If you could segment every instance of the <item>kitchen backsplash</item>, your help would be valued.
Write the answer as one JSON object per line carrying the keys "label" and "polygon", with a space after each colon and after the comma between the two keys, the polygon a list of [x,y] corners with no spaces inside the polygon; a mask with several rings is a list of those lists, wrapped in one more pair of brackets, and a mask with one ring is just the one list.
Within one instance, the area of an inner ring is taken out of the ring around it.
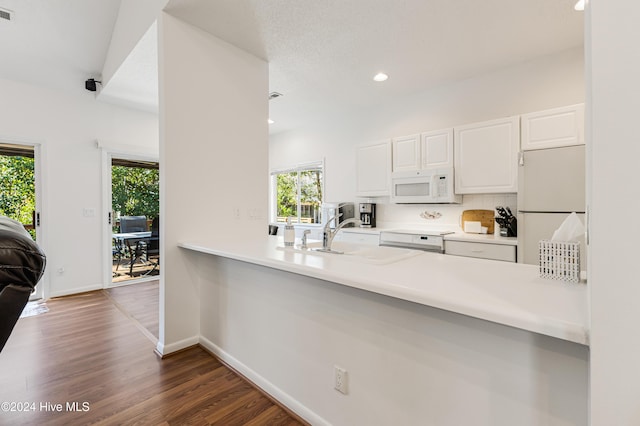
{"label": "kitchen backsplash", "polygon": [[[451,228],[459,225],[463,210],[478,209],[494,210],[496,206],[508,206],[512,211],[517,212],[517,193],[507,194],[474,194],[464,195],[462,204],[390,204],[387,199],[373,199],[372,201],[377,203],[377,221],[379,227],[401,227],[414,226]],[[361,199],[356,201],[356,212],[358,203],[366,201]]]}
{"label": "kitchen backsplash", "polygon": [[[427,228],[445,230],[460,231],[460,218],[464,210],[481,209],[494,210],[496,206],[508,206],[513,212],[517,212],[517,194],[484,194],[464,195],[462,204],[390,204],[388,198],[359,199],[355,200],[355,214],[358,215],[358,204],[362,202],[376,202],[377,228],[395,228],[414,229]],[[311,230],[309,239],[322,240],[322,229],[316,225],[295,224],[296,238],[301,238],[305,230]],[[283,236],[283,229],[279,229],[278,234]],[[284,224],[279,222],[278,226],[282,228]],[[436,216],[437,218],[424,218]]]}

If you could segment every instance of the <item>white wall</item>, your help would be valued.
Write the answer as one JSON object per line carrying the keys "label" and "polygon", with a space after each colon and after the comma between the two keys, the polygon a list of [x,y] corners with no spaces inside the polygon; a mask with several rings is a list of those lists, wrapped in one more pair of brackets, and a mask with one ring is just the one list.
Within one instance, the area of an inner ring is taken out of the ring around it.
{"label": "white wall", "polygon": [[[269,164],[270,169],[285,167],[293,164],[326,158],[325,195],[327,201],[355,201],[355,146],[360,143],[437,129],[584,102],[584,59],[581,47],[515,66],[395,100],[387,105],[373,106],[369,110],[358,111],[343,117],[334,117],[332,121],[318,122],[303,129],[272,135],[270,139]],[[515,197],[506,198],[492,196],[488,198],[476,197],[465,197],[463,206],[401,206],[384,204],[379,211],[384,222],[420,222],[419,213],[425,209],[441,211],[445,216],[435,223],[456,224],[462,208],[494,207],[505,203],[514,209]],[[393,84],[391,78],[386,84]]]}
{"label": "white wall", "polygon": [[[220,355],[254,381],[315,425],[422,425],[426,426],[497,425],[537,426],[542,425],[583,425],[587,423],[588,349],[584,346],[320,280],[215,256],[194,253],[194,265],[201,282],[201,297],[208,308],[202,310],[201,332],[204,345]],[[348,396],[333,389],[334,364],[348,370]]]}
{"label": "white wall", "polygon": [[159,23],[159,61],[161,125],[161,237],[164,263],[161,284],[161,324],[158,352],[167,353],[198,342],[200,296],[190,255],[176,246],[181,241],[191,241],[213,237],[246,238],[267,233],[268,175],[267,165],[268,135],[267,121],[268,109],[268,68],[266,63],[164,12]]}
{"label": "white wall", "polygon": [[[65,93],[6,80],[0,78],[0,92],[2,96],[0,103],[0,141],[12,142],[41,143],[44,158],[43,183],[43,204],[42,229],[47,259],[46,276],[49,288],[45,288],[45,296],[56,296],[103,288],[103,248],[111,243],[102,239],[102,189],[101,150],[96,147],[96,140],[106,144],[116,144],[124,151],[129,150],[139,153],[157,154],[158,138],[158,116],[97,102],[94,93],[81,90],[71,93]],[[92,208],[96,210],[96,217],[83,217],[83,208]],[[57,272],[61,268],[65,269],[63,273]]]}
{"label": "white wall", "polygon": [[[591,359],[590,363],[591,425],[595,426],[640,424],[638,400],[640,393],[640,334],[637,329],[640,322],[640,282],[637,269],[639,254],[640,228],[636,223],[636,213],[640,207],[638,184],[638,160],[640,156],[639,134],[635,126],[640,115],[640,59],[637,42],[640,38],[640,3],[624,1],[594,1],[589,3],[587,18],[587,68],[590,72],[587,81],[591,120],[590,131],[587,135],[591,168],[590,179],[590,236],[589,262],[591,299]],[[611,232],[620,224],[625,224],[623,233]]]}

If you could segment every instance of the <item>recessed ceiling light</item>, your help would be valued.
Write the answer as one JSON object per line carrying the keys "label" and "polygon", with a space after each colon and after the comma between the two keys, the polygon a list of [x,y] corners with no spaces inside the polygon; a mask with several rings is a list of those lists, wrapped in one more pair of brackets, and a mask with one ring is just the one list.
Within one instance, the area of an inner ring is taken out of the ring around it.
{"label": "recessed ceiling light", "polygon": [[585,0],[578,0],[573,8],[577,11],[584,11],[585,7]]}
{"label": "recessed ceiling light", "polygon": [[373,78],[373,80],[377,82],[381,82],[386,80],[388,79],[388,75],[384,73],[377,73]]}
{"label": "recessed ceiling light", "polygon": [[268,119],[268,124],[274,124],[275,123],[272,119]]}

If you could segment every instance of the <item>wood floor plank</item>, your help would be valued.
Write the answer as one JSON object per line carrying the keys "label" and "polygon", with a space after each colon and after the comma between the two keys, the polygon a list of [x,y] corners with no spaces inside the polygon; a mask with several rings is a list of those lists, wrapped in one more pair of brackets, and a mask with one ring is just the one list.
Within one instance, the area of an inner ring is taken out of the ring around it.
{"label": "wood floor plank", "polygon": [[221,416],[217,413],[207,416],[207,420],[210,425],[221,426],[228,426],[243,425],[249,420],[259,415],[273,404],[266,398],[260,394],[255,389],[251,389],[246,395],[231,402],[227,415]]}
{"label": "wood floor plank", "polygon": [[290,416],[281,408],[277,406],[273,405],[264,411],[259,415],[244,423],[244,426],[257,426],[269,424],[267,425],[271,426],[284,426],[289,425],[292,420]]}
{"label": "wood floor plank", "polygon": [[[133,315],[123,312],[123,305],[116,306],[112,294],[99,291],[46,301],[49,312],[20,319],[0,356],[0,401],[13,402],[16,410],[0,412],[0,424],[21,425],[186,425],[239,424],[298,425],[302,424],[201,348],[194,347],[164,359],[157,357],[153,351],[155,346],[141,330]],[[134,303],[136,308],[150,303]],[[134,300],[133,291],[125,296]],[[23,409],[17,411],[19,402]]]}
{"label": "wood floor plank", "polygon": [[159,279],[147,282],[111,288],[106,290],[107,294],[116,305],[138,322],[157,340],[159,335]]}

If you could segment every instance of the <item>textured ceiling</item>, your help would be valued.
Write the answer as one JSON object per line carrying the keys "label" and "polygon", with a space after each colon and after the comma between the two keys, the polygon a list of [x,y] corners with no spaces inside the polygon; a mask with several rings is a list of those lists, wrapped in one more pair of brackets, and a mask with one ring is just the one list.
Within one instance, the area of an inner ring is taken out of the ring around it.
{"label": "textured ceiling", "polygon": [[[291,129],[319,116],[343,114],[351,109],[371,106],[398,97],[575,47],[583,45],[583,14],[573,10],[574,0],[367,0],[333,0],[317,1],[283,0],[274,1],[256,0],[207,1],[203,0],[173,0],[168,3],[166,11],[270,62],[270,89],[286,95],[270,102],[270,117],[277,122],[271,126],[272,133]],[[390,77],[386,83],[374,83],[371,78],[379,71],[385,71]]]}
{"label": "textured ceiling", "polygon": [[[310,0],[169,0],[166,11],[268,61],[270,65],[270,89],[286,95],[270,102],[270,116],[277,122],[269,128],[272,133],[291,129],[318,118],[344,114],[355,108],[374,106],[395,98],[583,45],[583,14],[573,11],[574,0]],[[15,11],[14,22],[0,21],[0,77],[67,90],[82,90],[85,78],[100,76],[121,0],[0,0],[0,7]],[[157,47],[155,26],[150,29],[97,99],[157,111]],[[391,76],[386,83],[373,83],[372,76],[381,70]]]}

